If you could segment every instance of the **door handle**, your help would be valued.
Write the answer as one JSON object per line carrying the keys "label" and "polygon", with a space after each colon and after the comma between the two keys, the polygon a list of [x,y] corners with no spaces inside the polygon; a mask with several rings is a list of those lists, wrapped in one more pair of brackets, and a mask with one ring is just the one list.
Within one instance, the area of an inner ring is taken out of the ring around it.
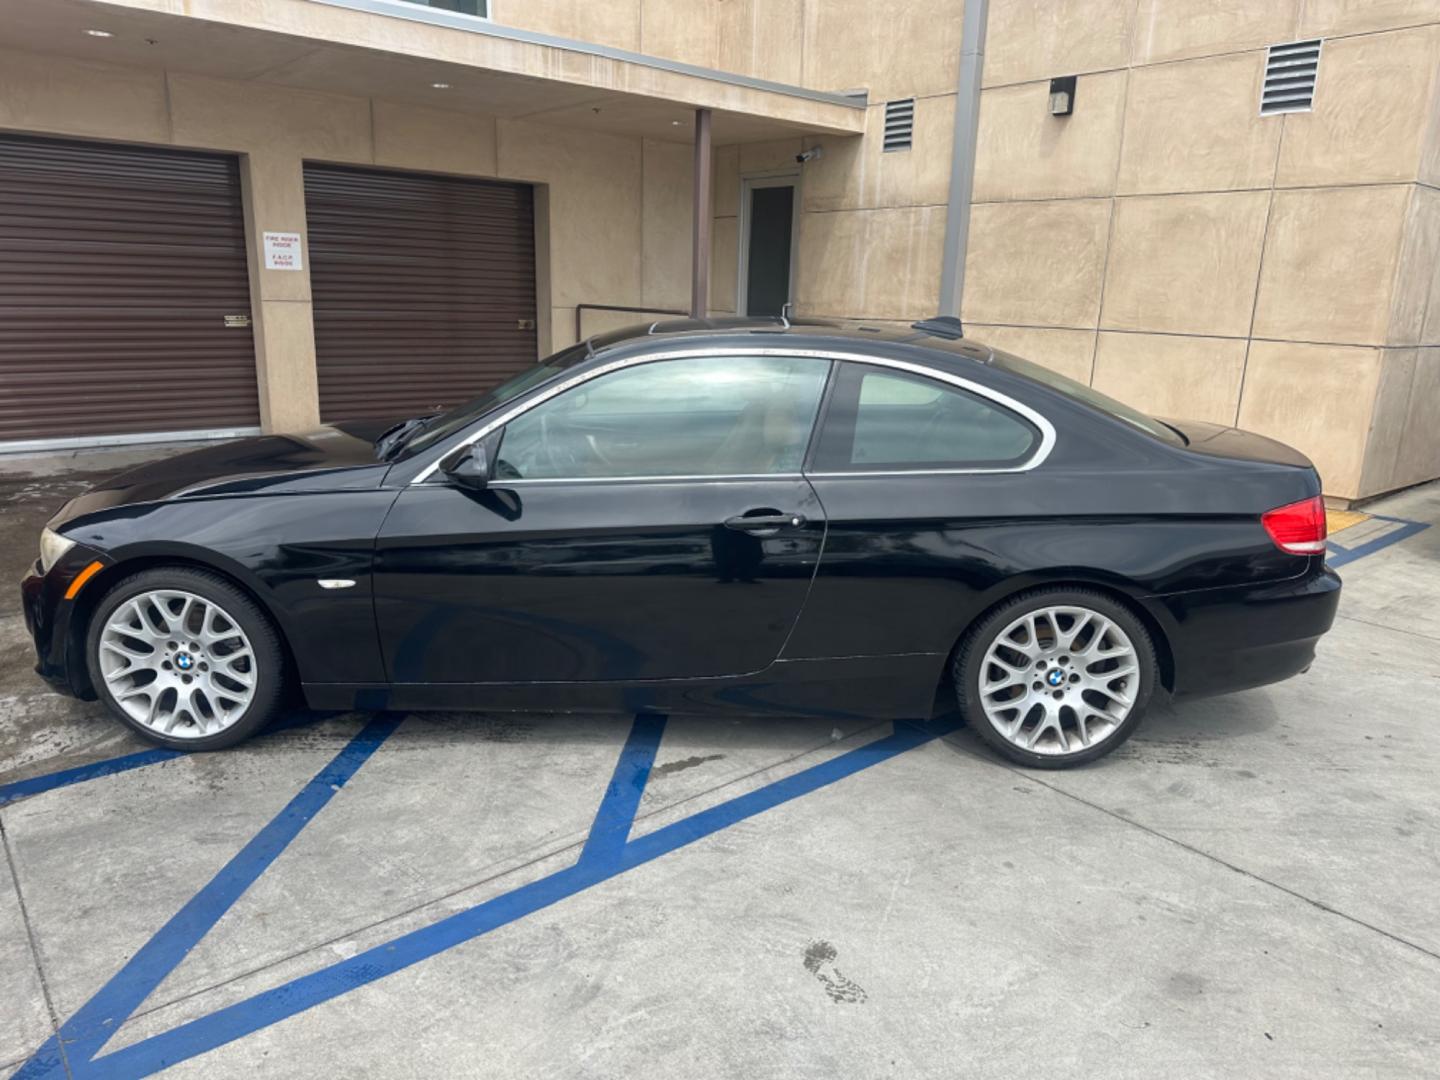
{"label": "door handle", "polygon": [[724,525],[732,530],[751,532],[773,532],[783,528],[799,528],[805,525],[807,520],[802,514],[763,514],[734,516],[725,520]]}

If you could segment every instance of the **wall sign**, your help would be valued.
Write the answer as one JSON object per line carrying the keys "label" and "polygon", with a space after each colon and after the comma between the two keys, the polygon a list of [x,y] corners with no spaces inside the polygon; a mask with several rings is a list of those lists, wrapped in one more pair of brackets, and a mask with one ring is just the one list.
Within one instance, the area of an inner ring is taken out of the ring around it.
{"label": "wall sign", "polygon": [[265,231],[263,235],[263,242],[265,265],[266,269],[294,271],[303,270],[301,235],[297,233],[275,232]]}

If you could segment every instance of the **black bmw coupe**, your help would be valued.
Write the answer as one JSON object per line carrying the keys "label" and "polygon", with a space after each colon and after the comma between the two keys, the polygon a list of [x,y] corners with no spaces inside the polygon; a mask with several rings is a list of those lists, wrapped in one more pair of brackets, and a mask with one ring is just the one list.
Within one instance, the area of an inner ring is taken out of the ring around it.
{"label": "black bmw coupe", "polygon": [[305,435],[269,435],[197,450],[126,473],[67,503],[47,526],[22,596],[42,675],[80,698],[99,696],[124,724],[161,745],[206,751],[238,743],[274,718],[291,683],[315,709],[611,710],[899,718],[928,715],[939,687],[948,686],[976,733],[1004,756],[1029,766],[1068,766],[1104,755],[1130,736],[1154,695],[1226,692],[1277,681],[1307,669],[1335,614],[1341,582],[1324,564],[1325,517],[1318,474],[1304,455],[1266,438],[1213,424],[1156,420],[1036,365],[963,338],[954,320],[932,319],[907,330],[763,320],[675,321],[592,339],[561,352],[467,405],[398,424],[336,424]]}

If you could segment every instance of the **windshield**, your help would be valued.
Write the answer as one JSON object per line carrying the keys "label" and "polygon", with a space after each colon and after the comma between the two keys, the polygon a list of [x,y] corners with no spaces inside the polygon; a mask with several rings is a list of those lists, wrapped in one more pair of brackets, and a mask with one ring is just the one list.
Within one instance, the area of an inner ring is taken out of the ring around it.
{"label": "windshield", "polygon": [[544,383],[590,355],[589,347],[584,341],[557,353],[515,376],[486,393],[447,412],[442,413],[419,429],[402,447],[406,454],[412,454],[442,441],[492,410],[513,400],[532,388]]}
{"label": "windshield", "polygon": [[1186,442],[1181,435],[1169,426],[1085,385],[1043,366],[998,350],[993,350],[992,366],[1026,377],[1067,395],[1142,430],[1155,437],[1180,446]]}

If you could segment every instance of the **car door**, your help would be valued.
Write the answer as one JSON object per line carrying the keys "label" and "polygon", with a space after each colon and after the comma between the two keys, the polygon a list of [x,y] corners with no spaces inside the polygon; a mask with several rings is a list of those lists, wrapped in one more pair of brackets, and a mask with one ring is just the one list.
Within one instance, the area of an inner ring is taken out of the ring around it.
{"label": "car door", "polygon": [[824,513],[801,468],[831,363],[818,358],[775,355],[688,355],[616,365],[510,419],[499,436],[495,479],[482,493],[452,485],[440,470],[401,492],[377,540],[375,583],[377,621],[389,675],[393,683],[515,683],[674,679],[737,675],[762,670],[777,658],[806,600],[825,536]]}

